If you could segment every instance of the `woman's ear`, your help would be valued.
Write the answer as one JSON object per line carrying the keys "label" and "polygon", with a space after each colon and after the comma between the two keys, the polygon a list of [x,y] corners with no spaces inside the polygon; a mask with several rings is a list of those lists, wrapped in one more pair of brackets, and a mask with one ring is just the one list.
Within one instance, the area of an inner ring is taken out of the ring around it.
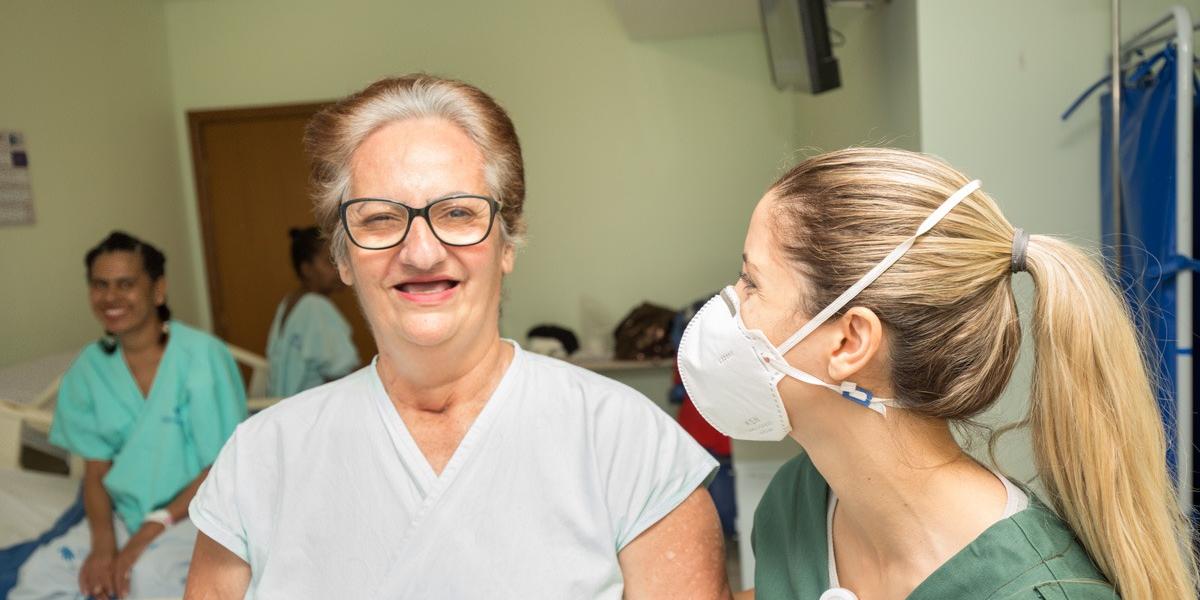
{"label": "woman's ear", "polygon": [[166,300],[166,278],[165,275],[158,278],[152,285],[152,293],[155,306],[159,306],[165,304]]}
{"label": "woman's ear", "polygon": [[832,381],[842,381],[851,380],[872,361],[882,344],[884,331],[882,323],[873,311],[864,307],[855,307],[848,310],[837,322],[840,342],[830,356],[828,373]]}
{"label": "woman's ear", "polygon": [[501,270],[504,275],[508,275],[512,273],[514,267],[516,250],[515,246],[511,243],[505,243],[502,250],[501,263]]}
{"label": "woman's ear", "polygon": [[339,260],[334,261],[338,271],[341,281],[348,286],[353,286],[354,282],[353,273],[348,264],[349,258]]}
{"label": "woman's ear", "polygon": [[314,280],[315,260],[319,260],[319,254],[318,257],[314,257],[314,259],[300,263],[299,268],[299,277],[304,284]]}

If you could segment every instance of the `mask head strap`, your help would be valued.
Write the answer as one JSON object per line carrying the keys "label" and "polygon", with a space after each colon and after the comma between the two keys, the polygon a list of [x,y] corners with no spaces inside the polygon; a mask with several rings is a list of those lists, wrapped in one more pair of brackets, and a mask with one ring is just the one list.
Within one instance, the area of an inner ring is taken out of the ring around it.
{"label": "mask head strap", "polygon": [[962,187],[943,202],[941,206],[924,220],[913,235],[898,246],[865,275],[809,321],[778,348],[779,354],[785,354],[835,314],[898,261],[915,243],[918,237],[928,232],[962,201],[981,187],[981,180],[973,180]]}

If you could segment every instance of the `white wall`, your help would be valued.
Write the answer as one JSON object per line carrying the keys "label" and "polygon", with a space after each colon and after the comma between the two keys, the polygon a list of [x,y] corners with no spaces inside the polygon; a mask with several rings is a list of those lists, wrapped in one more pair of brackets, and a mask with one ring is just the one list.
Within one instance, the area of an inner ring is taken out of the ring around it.
{"label": "white wall", "polygon": [[798,149],[797,158],[849,146],[890,146],[916,150],[921,146],[919,104],[917,47],[917,0],[893,0],[869,10],[833,6],[828,11],[830,27],[844,36],[845,44],[835,49],[842,81],[842,87],[817,95],[793,94],[793,103],[796,113],[794,145]]}
{"label": "white wall", "polygon": [[36,218],[34,226],[0,226],[0,365],[77,348],[99,336],[102,330],[92,317],[87,302],[83,255],[112,229],[122,228],[159,246],[168,257],[169,303],[179,317],[193,321],[197,316],[195,267],[182,218],[187,210],[180,197],[180,172],[175,149],[162,4],[143,0],[50,0],[35,2],[0,0],[0,34],[4,47],[0,68],[0,129],[23,130],[28,144]]}

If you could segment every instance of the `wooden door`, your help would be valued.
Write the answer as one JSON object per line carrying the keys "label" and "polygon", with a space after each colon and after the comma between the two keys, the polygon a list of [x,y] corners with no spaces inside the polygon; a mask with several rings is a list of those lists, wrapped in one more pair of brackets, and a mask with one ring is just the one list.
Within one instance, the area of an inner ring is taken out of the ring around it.
{"label": "wooden door", "polygon": [[[308,160],[303,151],[302,138],[307,121],[323,105],[310,104],[243,109],[189,112],[188,117],[215,334],[235,345],[265,355],[266,342],[273,315],[281,299],[299,284],[290,262],[290,228],[314,225],[308,183]],[[351,291],[348,287],[334,294],[333,300],[354,328],[354,340],[362,360],[367,361],[375,354],[375,345]]]}

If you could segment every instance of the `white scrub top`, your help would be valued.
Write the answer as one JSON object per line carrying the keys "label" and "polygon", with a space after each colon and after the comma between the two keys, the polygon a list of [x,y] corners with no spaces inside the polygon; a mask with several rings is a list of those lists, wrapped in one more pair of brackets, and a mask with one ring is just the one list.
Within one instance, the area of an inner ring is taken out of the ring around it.
{"label": "white scrub top", "polygon": [[287,299],[279,304],[269,331],[266,350],[269,367],[268,396],[287,397],[341,377],[355,370],[361,363],[352,339],[352,328],[334,304],[327,297],[314,293],[305,293],[285,315]]}
{"label": "white scrub top", "polygon": [[440,476],[434,473],[387,396],[373,364],[341,380],[315,388],[268,409],[242,424],[224,449],[190,507],[190,517],[201,531],[249,563],[253,572],[248,597],[433,598],[621,598],[624,585],[616,554],[628,543],[676,507],[715,472],[717,463],[664,412],[632,388],[563,362],[524,352],[517,347],[510,367]]}

